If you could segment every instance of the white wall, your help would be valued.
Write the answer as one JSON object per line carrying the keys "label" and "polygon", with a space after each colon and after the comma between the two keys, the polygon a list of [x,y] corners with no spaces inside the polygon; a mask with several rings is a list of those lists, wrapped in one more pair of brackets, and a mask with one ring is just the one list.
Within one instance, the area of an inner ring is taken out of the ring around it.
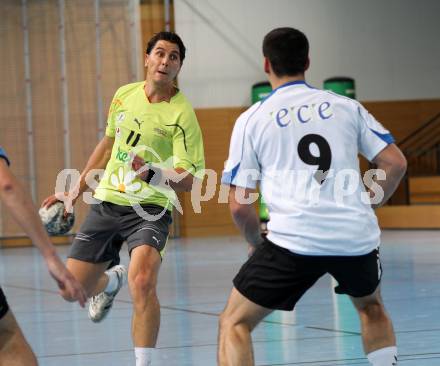
{"label": "white wall", "polygon": [[321,88],[324,79],[334,76],[352,76],[356,81],[357,99],[365,101],[440,98],[440,0],[271,0],[174,0],[176,30],[182,37],[187,47],[187,57],[179,78],[179,85],[196,107],[244,106],[250,104],[250,90],[253,83],[266,79],[262,67],[261,43],[265,34],[275,27],[292,26],[305,32],[311,44],[311,68],[306,77],[309,83]]}

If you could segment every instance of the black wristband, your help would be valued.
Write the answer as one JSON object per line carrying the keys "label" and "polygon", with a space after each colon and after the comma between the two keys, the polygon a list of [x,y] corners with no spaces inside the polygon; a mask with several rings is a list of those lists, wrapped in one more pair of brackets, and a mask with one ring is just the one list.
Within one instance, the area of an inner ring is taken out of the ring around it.
{"label": "black wristband", "polygon": [[148,172],[146,179],[145,177],[145,182],[149,184],[150,184],[151,181],[155,174],[155,171],[151,169],[151,166]]}

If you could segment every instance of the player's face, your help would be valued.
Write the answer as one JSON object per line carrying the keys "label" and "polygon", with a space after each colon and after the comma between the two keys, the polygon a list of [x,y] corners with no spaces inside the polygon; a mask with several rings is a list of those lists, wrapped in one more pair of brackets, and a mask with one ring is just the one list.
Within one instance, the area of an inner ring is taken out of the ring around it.
{"label": "player's face", "polygon": [[149,54],[146,55],[145,60],[145,67],[147,67],[147,80],[158,83],[172,83],[180,70],[181,65],[179,49],[178,45],[164,40],[159,40]]}

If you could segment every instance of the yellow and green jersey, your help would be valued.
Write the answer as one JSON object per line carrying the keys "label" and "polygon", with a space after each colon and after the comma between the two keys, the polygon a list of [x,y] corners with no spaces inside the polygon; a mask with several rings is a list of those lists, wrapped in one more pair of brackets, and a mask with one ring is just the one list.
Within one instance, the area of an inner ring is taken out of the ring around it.
{"label": "yellow and green jersey", "polygon": [[107,164],[104,175],[95,191],[94,197],[100,200],[127,206],[134,203],[145,204],[154,204],[170,209],[172,205],[170,195],[174,193],[149,185],[135,176],[135,172],[131,169],[130,158],[130,153],[135,153],[154,166],[170,169],[175,168],[182,168],[194,175],[203,170],[205,165],[203,144],[201,131],[195,114],[192,107],[184,95],[179,91],[171,98],[170,102],[150,103],[144,91],[145,81],[125,85],[118,89],[111,104],[107,124],[106,135],[115,139],[110,160]]}

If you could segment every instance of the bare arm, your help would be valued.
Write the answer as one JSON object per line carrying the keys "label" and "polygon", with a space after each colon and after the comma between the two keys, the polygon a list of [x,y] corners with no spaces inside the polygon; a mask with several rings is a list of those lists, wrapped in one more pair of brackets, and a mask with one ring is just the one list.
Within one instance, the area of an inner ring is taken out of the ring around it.
{"label": "bare arm", "polygon": [[238,202],[236,194],[237,190],[243,190],[241,196],[248,198],[250,194],[254,192],[253,190],[231,186],[229,194],[229,207],[234,222],[250,246],[250,254],[252,254],[253,250],[263,242],[263,239],[261,235],[260,222],[256,211],[253,204],[247,204]]}
{"label": "bare arm", "polygon": [[[186,192],[191,191],[195,177],[190,173],[183,168],[169,169],[162,169],[155,167],[151,169],[154,173],[153,177],[151,180],[151,184],[155,185],[164,186],[168,183],[171,188],[176,192]],[[138,156],[135,156],[132,163],[132,169],[137,172],[138,176],[143,180],[147,180],[150,170],[144,160]]]}
{"label": "bare arm", "polygon": [[5,161],[0,158],[0,198],[7,208],[13,217],[31,239],[33,243],[40,251],[45,260],[50,273],[57,282],[60,288],[66,288],[72,294],[72,298],[77,299],[83,307],[86,300],[85,292],[79,284],[67,270],[57,254],[45,230],[42,225],[39,217],[33,204],[30,196],[22,187],[16,178],[9,169]]}
{"label": "bare arm", "polygon": [[55,249],[51,243],[47,234],[43,227],[32,203],[32,199],[24,190],[16,178],[9,169],[3,159],[0,159],[0,196],[1,200],[6,206],[13,217],[40,250],[44,258],[55,255]]}
{"label": "bare arm", "polygon": [[[172,189],[177,192],[187,192],[191,191],[195,179],[198,179],[193,176],[193,175],[182,168],[177,168],[168,172],[170,178],[169,182]],[[178,179],[173,180],[173,177],[178,177]],[[180,178],[183,174],[183,178],[181,180]],[[167,172],[164,173],[167,174]]]}
{"label": "bare arm", "polygon": [[182,168],[168,169],[160,169],[155,167],[153,170],[157,176],[152,178],[151,184],[155,184],[165,186],[169,185],[175,192],[187,192],[191,191],[193,184],[195,177],[189,172]]}
{"label": "bare arm", "polygon": [[80,180],[77,185],[76,189],[78,189],[78,195],[82,194],[88,188],[86,183],[85,178],[90,170],[95,169],[105,169],[107,164],[110,159],[114,143],[114,139],[105,135],[95,148],[90,157],[87,163],[80,176]]}
{"label": "bare arm", "polygon": [[[88,187],[86,183],[85,179],[90,170],[95,169],[104,169],[106,166],[111,156],[113,146],[114,142],[114,138],[111,138],[105,135],[102,140],[97,145],[89,158],[87,163],[80,176],[80,179],[76,186],[71,189],[72,192],[74,192],[75,199],[73,201],[73,205],[75,202],[77,197],[81,195]],[[43,201],[42,206],[49,207],[59,200],[55,195],[51,195]]]}
{"label": "bare arm", "polygon": [[377,169],[383,170],[386,174],[386,180],[375,180],[375,183],[379,185],[383,189],[384,195],[383,199],[379,203],[373,204],[373,208],[377,208],[383,205],[391,196],[394,193],[406,171],[407,166],[407,162],[405,157],[398,147],[394,144],[390,144],[373,159],[373,163],[377,165]]}

